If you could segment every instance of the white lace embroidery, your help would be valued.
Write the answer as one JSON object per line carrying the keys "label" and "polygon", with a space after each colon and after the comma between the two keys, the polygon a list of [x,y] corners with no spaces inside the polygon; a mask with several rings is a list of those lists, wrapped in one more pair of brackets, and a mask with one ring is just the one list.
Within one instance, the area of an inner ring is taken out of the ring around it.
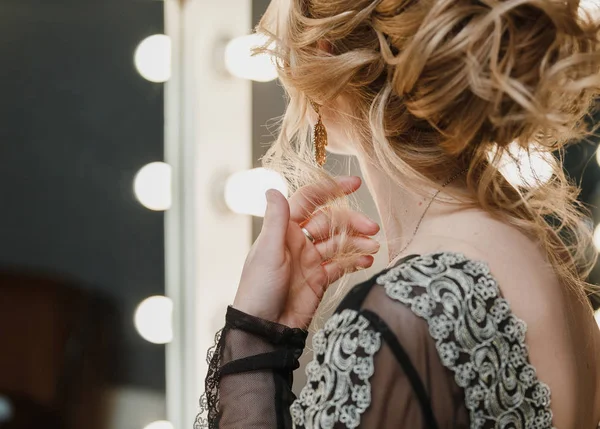
{"label": "white lace embroidery", "polygon": [[373,356],[380,349],[381,343],[380,333],[370,328],[369,321],[355,310],[347,309],[333,315],[326,323],[323,329],[317,332],[313,338],[314,359],[306,366],[307,383],[290,409],[294,427],[310,429],[333,428],[336,423],[342,423],[348,428],[355,428],[359,426],[361,416],[371,403],[371,388],[369,380],[374,372]]}
{"label": "white lace embroidery", "polygon": [[490,273],[489,267],[483,262],[473,261],[458,253],[445,252],[431,255],[416,257],[401,264],[378,277],[377,282],[384,287],[388,296],[410,307],[414,313],[428,322],[430,335],[436,340],[436,347],[443,365],[454,372],[456,383],[465,389],[465,402],[470,414],[471,428],[508,428],[547,429],[552,427],[552,413],[550,409],[550,388],[537,379],[535,369],[528,363],[528,352],[525,342],[526,324],[512,314],[508,303],[500,294],[497,283]]}

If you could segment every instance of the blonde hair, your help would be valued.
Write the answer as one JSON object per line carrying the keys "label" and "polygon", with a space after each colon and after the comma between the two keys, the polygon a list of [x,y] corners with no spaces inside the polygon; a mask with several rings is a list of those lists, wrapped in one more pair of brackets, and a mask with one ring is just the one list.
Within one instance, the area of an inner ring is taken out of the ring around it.
{"label": "blonde hair", "polygon": [[[481,208],[538,241],[562,283],[582,296],[591,286],[585,280],[596,261],[596,252],[590,254],[592,234],[587,210],[577,201],[578,189],[569,182],[561,167],[565,145],[587,138],[592,132],[589,115],[600,88],[600,27],[590,16],[580,13],[578,0],[289,0],[288,9],[276,5],[274,1],[256,29],[270,38],[261,51],[273,55],[289,99],[279,135],[263,159],[263,166],[281,172],[294,190],[306,184],[332,178],[315,164],[307,119],[308,99],[324,105],[343,98],[351,107],[352,127],[348,130],[369,159],[399,183],[408,179],[439,188],[433,176],[447,177],[467,167],[466,185],[470,196],[458,195],[467,205]],[[510,185],[498,168],[515,144],[527,153],[546,152],[556,155],[552,179],[528,188]],[[333,216],[351,202],[342,198],[329,208]],[[318,47],[322,40],[331,45],[331,53]],[[340,253],[339,258],[352,257],[351,250]]]}

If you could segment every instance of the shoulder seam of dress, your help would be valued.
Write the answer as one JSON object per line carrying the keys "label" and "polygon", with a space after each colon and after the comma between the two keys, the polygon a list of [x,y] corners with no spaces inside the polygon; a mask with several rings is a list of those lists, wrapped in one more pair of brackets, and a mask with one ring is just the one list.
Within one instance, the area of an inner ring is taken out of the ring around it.
{"label": "shoulder seam of dress", "polygon": [[538,429],[553,429],[549,387],[538,379],[534,367],[529,363],[527,347],[525,343],[526,324],[512,313],[507,300],[502,297],[497,283],[485,262],[473,260],[458,252],[440,252],[417,257],[398,265],[377,278],[376,283],[384,287],[388,297],[409,307],[413,313],[427,322],[430,334],[434,340],[442,364],[454,373],[455,382],[464,389],[466,406],[469,411],[471,428],[496,427],[523,427]]}

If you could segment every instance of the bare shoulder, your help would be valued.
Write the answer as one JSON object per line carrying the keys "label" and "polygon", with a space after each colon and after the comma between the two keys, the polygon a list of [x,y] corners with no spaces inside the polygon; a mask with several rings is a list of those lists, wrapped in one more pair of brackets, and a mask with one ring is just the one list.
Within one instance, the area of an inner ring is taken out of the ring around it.
{"label": "bare shoulder", "polygon": [[599,332],[588,303],[580,299],[560,283],[551,266],[545,259],[541,250],[530,240],[514,228],[493,220],[473,218],[470,222],[457,223],[449,236],[442,234],[431,236],[432,242],[422,242],[423,248],[432,248],[433,242],[438,251],[460,252],[470,260],[484,263],[497,284],[503,297],[508,301],[512,313],[527,325],[526,341],[529,351],[529,358],[540,379],[550,387],[555,427],[594,427],[600,417],[598,389],[600,369],[596,356],[600,349]]}

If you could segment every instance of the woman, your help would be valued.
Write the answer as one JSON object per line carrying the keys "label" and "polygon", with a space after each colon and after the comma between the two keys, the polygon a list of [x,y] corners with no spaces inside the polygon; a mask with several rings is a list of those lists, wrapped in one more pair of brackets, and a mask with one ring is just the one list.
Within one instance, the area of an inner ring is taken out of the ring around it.
{"label": "woman", "polygon": [[[596,257],[589,252],[590,233],[584,212],[576,203],[576,189],[569,184],[556,160],[552,179],[529,178],[528,186],[512,186],[498,170],[510,149],[560,154],[566,144],[589,135],[587,116],[600,89],[600,28],[589,17],[578,15],[578,1],[532,0],[273,0],[258,29],[273,39],[267,48],[277,59],[281,79],[290,97],[280,136],[263,161],[267,167],[280,170],[296,191],[288,201],[278,191],[269,191],[264,226],[247,259],[237,294],[212,357],[202,406],[209,414],[198,419],[198,426],[226,428],[596,428],[600,419],[600,337],[586,294],[590,287],[584,281]],[[314,359],[306,368],[308,380],[297,399],[291,391],[292,374],[305,347],[306,331],[328,286],[348,272],[370,266],[380,245],[372,238],[380,227],[348,207],[348,198],[361,184],[357,177],[330,178],[321,168],[327,150],[355,156],[377,205],[390,254],[389,268],[351,289],[313,340]],[[312,123],[314,140],[306,138]]]}

